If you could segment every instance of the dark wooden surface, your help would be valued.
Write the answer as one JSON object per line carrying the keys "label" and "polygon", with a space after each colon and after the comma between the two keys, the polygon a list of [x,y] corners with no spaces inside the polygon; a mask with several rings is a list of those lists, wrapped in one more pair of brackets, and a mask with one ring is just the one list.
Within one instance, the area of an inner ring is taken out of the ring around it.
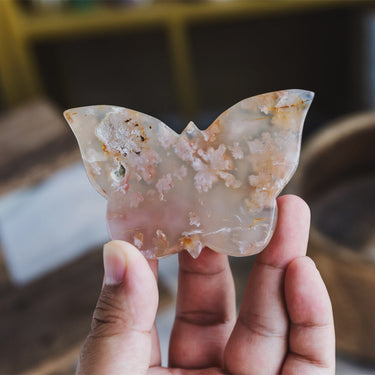
{"label": "dark wooden surface", "polygon": [[0,117],[0,195],[18,188],[35,184],[49,176],[53,172],[80,159],[78,147],[73,135],[62,116],[62,111],[47,100],[37,99],[5,114]]}
{"label": "dark wooden surface", "polygon": [[[9,284],[7,288],[0,289],[0,374],[72,374],[83,342],[89,330],[92,314],[99,294],[103,278],[102,251],[100,247],[75,261],[24,287],[16,287]],[[163,283],[159,281],[160,303],[159,310],[164,308],[172,303],[173,299]]]}
{"label": "dark wooden surface", "polygon": [[[103,273],[102,268],[102,256],[100,250],[96,250],[77,261],[69,264],[37,281],[22,287],[15,287],[8,284],[8,288],[2,290],[0,296],[0,374],[17,374],[41,365],[51,359],[57,360],[75,348],[79,348],[90,327],[90,318],[101,287]],[[73,353],[73,359],[77,353]]]}

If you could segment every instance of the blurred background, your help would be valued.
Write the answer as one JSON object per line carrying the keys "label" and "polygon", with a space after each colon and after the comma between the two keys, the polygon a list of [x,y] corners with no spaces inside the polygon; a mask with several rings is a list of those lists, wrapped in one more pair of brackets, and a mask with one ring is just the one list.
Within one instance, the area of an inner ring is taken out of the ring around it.
{"label": "blurred background", "polygon": [[[192,120],[203,130],[222,112],[242,99],[269,91],[292,88],[313,90],[316,96],[306,120],[300,167],[286,190],[303,196],[312,207],[312,227],[308,252],[317,263],[332,298],[337,334],[338,374],[375,374],[375,146],[375,24],[375,1],[296,0],[228,1],[88,0],[0,0],[0,370],[0,374],[73,374],[78,353],[89,328],[91,316],[102,281],[102,244],[108,240],[105,219],[105,202],[89,184],[81,164],[77,144],[62,117],[63,109],[94,104],[110,104],[128,107],[157,117],[179,132]],[[177,287],[177,257],[173,256],[160,261],[160,285],[161,301],[157,323],[160,330],[165,363]],[[253,258],[231,258],[240,303]]]}

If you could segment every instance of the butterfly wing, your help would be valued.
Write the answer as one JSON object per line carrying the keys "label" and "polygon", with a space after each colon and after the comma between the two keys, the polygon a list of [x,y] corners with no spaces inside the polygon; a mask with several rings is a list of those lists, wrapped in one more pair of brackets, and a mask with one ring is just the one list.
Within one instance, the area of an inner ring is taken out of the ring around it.
{"label": "butterfly wing", "polygon": [[175,253],[178,246],[178,235],[186,224],[183,218],[171,219],[176,211],[185,211],[190,202],[185,202],[177,195],[169,198],[167,204],[166,193],[174,186],[180,184],[178,190],[187,196],[186,186],[181,183],[187,172],[178,159],[172,157],[172,149],[180,136],[159,120],[145,114],[129,109],[113,106],[91,106],[67,110],[64,114],[78,141],[84,164],[90,181],[97,191],[108,200],[107,211],[108,228],[112,239],[119,239],[131,242],[143,251],[147,257],[163,256],[165,252]]}
{"label": "butterfly wing", "polygon": [[[165,142],[169,141],[173,142],[178,136],[175,132],[159,120],[145,114],[129,109],[115,106],[103,105],[97,105],[70,109],[63,113],[77,139],[88,176],[90,181],[97,191],[108,199],[113,196],[120,197],[127,191],[130,172],[133,168],[145,181],[149,181],[152,176],[152,167],[145,171],[139,163],[146,158],[152,159],[153,154],[152,149],[161,148],[152,140],[165,138]],[[158,158],[154,156],[154,165],[158,164]]]}
{"label": "butterfly wing", "polygon": [[[233,163],[231,170],[221,174],[228,182],[235,180],[240,182],[241,186],[234,192],[222,190],[218,195],[225,196],[221,208],[216,205],[215,212],[210,216],[221,217],[221,223],[215,223],[215,227],[227,228],[226,232],[216,233],[213,224],[207,232],[213,234],[206,237],[206,244],[212,248],[225,247],[225,252],[235,255],[244,255],[258,252],[265,247],[272,235],[276,217],[276,198],[292,176],[298,164],[303,124],[314,94],[308,91],[300,90],[285,90],[261,95],[245,99],[230,108],[217,118],[215,122],[205,131],[205,139],[217,147],[224,145]],[[215,202],[209,202],[213,206]]]}

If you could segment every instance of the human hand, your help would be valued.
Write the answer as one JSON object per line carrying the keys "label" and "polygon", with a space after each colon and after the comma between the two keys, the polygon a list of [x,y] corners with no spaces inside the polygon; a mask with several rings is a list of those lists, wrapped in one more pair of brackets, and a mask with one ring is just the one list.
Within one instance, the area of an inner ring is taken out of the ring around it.
{"label": "human hand", "polygon": [[195,261],[186,251],[179,254],[179,282],[175,322],[170,339],[169,368],[162,368],[158,336],[154,323],[158,302],[158,294],[155,276],[157,272],[157,261],[148,262],[136,248],[124,242],[114,241],[104,246],[105,282],[94,313],[91,331],[83,348],[76,374],[125,375],[214,375],[218,374],[275,375],[333,375],[335,371],[335,341],[332,311],[329,297],[323,282],[312,260],[305,256],[309,229],[309,209],[302,200],[294,196],[283,196],[278,199],[279,218],[275,234],[266,249],[256,257],[249,279],[238,318],[236,318],[234,285],[227,256],[205,249]]}

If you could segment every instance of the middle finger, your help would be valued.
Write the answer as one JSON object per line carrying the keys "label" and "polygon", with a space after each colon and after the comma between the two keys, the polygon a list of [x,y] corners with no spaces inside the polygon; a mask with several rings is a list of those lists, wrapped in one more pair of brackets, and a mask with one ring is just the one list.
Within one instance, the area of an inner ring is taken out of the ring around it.
{"label": "middle finger", "polygon": [[185,250],[179,254],[179,282],[175,322],[172,332],[170,343],[170,366],[184,368],[207,368],[213,366],[221,366],[223,362],[223,354],[227,340],[232,330],[236,317],[234,284],[227,256],[216,253],[206,247],[195,261]]}

